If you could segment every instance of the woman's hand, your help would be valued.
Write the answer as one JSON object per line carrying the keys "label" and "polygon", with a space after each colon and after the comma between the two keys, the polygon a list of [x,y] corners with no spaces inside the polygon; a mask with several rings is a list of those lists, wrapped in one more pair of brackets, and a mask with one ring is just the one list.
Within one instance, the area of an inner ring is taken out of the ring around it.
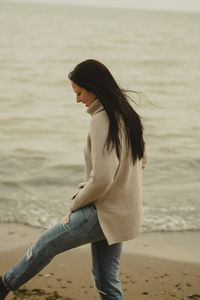
{"label": "woman's hand", "polygon": [[[80,183],[78,186],[78,188],[79,190],[84,188],[84,186],[88,183],[86,182],[82,182],[84,183]],[[74,200],[76,197],[78,193],[77,191],[72,197],[71,200]]]}

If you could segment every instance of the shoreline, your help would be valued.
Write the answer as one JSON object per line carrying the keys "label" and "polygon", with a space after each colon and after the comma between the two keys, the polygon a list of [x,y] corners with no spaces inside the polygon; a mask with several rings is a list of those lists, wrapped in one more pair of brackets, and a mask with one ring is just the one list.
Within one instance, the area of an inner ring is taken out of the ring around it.
{"label": "shoreline", "polygon": [[[131,254],[139,254],[147,256],[151,256],[160,258],[187,262],[200,264],[200,256],[199,252],[200,246],[200,231],[179,231],[177,232],[148,232],[142,233],[134,239],[123,243],[123,252]],[[0,248],[0,253],[4,251],[11,251],[15,249],[24,247],[28,247],[34,243],[40,235],[45,229],[33,227],[26,225],[15,223],[0,223],[0,237],[1,241]],[[89,246],[87,245],[83,246],[83,248]]]}
{"label": "shoreline", "polygon": [[[160,300],[165,300],[176,299],[180,300],[193,299],[200,299],[200,290],[199,286],[200,278],[200,256],[198,253],[200,244],[198,232],[172,232],[168,233],[144,233],[133,240],[124,243],[121,261],[120,276],[125,300],[141,300],[145,299]],[[91,274],[91,263],[90,246],[86,245],[75,249],[72,249],[55,257],[53,261],[31,280],[19,289],[15,296],[12,291],[7,298],[8,300],[33,299],[49,300],[53,299],[74,300],[99,299]],[[39,236],[43,229],[31,227],[19,224],[0,224],[0,236],[1,240],[0,253],[0,258],[1,274],[16,262],[27,250],[30,246]]]}

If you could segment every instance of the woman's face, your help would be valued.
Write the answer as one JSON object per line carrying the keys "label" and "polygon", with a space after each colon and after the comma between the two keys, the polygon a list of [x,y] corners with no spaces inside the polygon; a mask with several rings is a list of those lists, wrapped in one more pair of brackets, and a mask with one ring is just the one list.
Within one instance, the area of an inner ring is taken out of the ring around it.
{"label": "woman's face", "polygon": [[73,89],[76,94],[76,101],[77,103],[81,102],[85,104],[86,106],[90,106],[94,101],[97,97],[96,96],[93,92],[87,91],[85,88],[81,87],[72,81],[71,80],[71,84]]}

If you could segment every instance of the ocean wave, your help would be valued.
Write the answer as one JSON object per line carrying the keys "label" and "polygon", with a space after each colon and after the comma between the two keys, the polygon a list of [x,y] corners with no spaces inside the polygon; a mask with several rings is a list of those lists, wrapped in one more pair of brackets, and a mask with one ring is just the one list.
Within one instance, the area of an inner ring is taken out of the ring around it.
{"label": "ocean wave", "polygon": [[40,187],[46,185],[46,186],[59,185],[67,185],[72,186],[79,183],[79,182],[83,181],[84,173],[84,165],[66,165],[58,166],[59,165],[51,167],[41,168],[35,172],[36,167],[35,169],[30,171],[26,170],[20,173],[19,174],[19,169],[14,171],[16,176],[12,178],[11,174],[7,174],[5,181],[5,176],[1,176],[0,181],[0,185],[9,186],[24,186],[28,185]]}
{"label": "ocean wave", "polygon": [[140,63],[140,64],[145,66],[146,67],[151,67],[153,66],[154,68],[158,66],[161,67],[174,66],[172,67],[179,66],[180,64],[180,62],[176,59],[171,59],[167,58],[163,59],[159,58],[154,58],[156,59],[144,59],[138,63]]}
{"label": "ocean wave", "polygon": [[143,231],[146,232],[166,232],[187,231],[199,231],[200,229],[200,223],[190,218],[186,219],[182,217],[177,215],[173,216],[169,216],[171,215],[160,217],[155,215],[153,216],[144,218],[143,225]]}
{"label": "ocean wave", "polygon": [[[172,232],[195,231],[200,231],[200,224],[196,224],[195,222],[188,222],[181,218],[177,216],[176,218],[170,216],[166,216],[168,217],[162,218],[149,217],[143,219],[142,232]],[[33,209],[35,210],[29,210],[28,216],[24,210],[19,214],[9,212],[7,215],[0,216],[0,223],[16,223],[28,225],[34,227],[40,227],[45,229],[53,225],[60,220],[63,215],[63,213],[56,216],[47,212],[43,210]],[[67,212],[67,205],[66,207],[66,214]]]}

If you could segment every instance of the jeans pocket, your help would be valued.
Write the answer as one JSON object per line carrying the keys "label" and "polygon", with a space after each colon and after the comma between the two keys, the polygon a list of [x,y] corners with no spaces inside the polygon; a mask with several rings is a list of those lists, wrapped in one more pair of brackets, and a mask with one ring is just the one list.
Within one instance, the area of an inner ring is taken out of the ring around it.
{"label": "jeans pocket", "polygon": [[90,205],[85,206],[69,214],[67,222],[63,224],[63,227],[68,230],[72,232],[78,230],[83,224],[87,222],[90,217],[96,213],[96,210],[94,206],[90,204]]}

